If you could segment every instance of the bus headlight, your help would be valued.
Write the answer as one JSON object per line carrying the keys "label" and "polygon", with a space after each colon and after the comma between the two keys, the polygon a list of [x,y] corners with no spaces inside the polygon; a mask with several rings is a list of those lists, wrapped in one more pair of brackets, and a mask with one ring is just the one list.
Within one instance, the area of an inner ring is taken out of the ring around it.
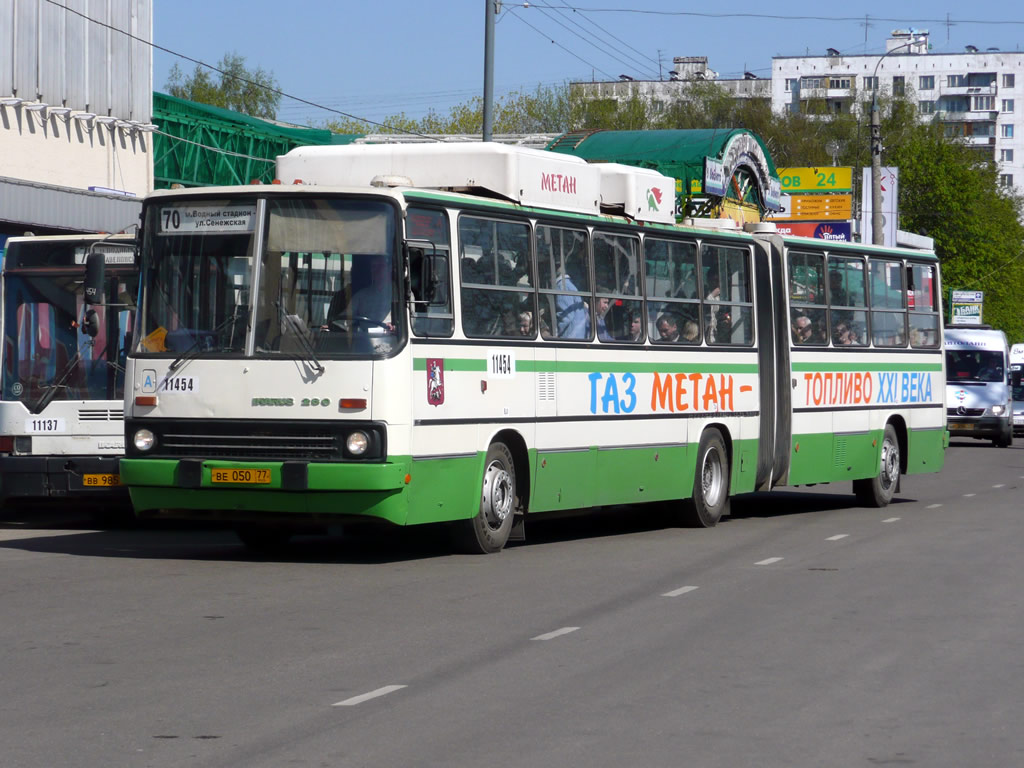
{"label": "bus headlight", "polygon": [[369,439],[366,433],[361,431],[354,431],[347,436],[346,443],[346,448],[349,453],[355,456],[359,456],[365,453],[369,445]]}
{"label": "bus headlight", "polygon": [[148,451],[156,444],[155,435],[148,429],[142,428],[137,430],[133,438],[134,445],[136,449],[142,452]]}
{"label": "bus headlight", "polygon": [[997,416],[1001,416],[1005,411],[1005,406],[1001,404],[991,406],[991,411],[992,415]]}

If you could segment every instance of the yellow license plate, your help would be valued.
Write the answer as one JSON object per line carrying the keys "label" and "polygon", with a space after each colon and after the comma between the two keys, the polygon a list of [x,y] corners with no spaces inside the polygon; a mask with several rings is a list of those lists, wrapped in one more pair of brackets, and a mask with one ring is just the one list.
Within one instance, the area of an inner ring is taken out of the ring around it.
{"label": "yellow license plate", "polygon": [[252,484],[269,484],[271,481],[271,469],[245,468],[239,468],[223,469],[217,468],[211,470],[211,479],[213,483]]}
{"label": "yellow license plate", "polygon": [[86,487],[107,487],[120,486],[121,482],[119,474],[83,474],[83,485]]}
{"label": "yellow license plate", "polygon": [[969,430],[973,429],[974,425],[970,423],[953,423],[949,424],[949,430]]}

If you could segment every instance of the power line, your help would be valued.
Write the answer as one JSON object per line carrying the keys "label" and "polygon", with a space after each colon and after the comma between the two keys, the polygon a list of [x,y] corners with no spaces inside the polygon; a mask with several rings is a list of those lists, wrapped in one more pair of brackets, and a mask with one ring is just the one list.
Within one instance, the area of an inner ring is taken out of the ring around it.
{"label": "power line", "polygon": [[619,38],[590,19],[581,11],[574,9],[574,13],[578,13],[583,19],[606,34],[613,39],[629,48],[639,55],[649,60],[660,68],[661,64],[660,60],[651,59],[649,56],[634,48],[624,41]]}
{"label": "power line", "polygon": [[[556,22],[567,29],[575,35],[599,50],[601,50],[596,43],[590,40],[585,36],[570,29],[558,19],[555,19]],[[632,61],[633,65],[637,65],[641,68],[636,71],[642,71],[642,67],[646,67],[646,63],[641,63],[637,58],[624,53],[622,54]],[[614,54],[607,51],[601,51],[623,64],[629,66],[628,62],[625,61]],[[571,19],[566,20],[585,32],[584,27]],[[565,16],[559,9],[554,9],[560,16]],[[543,9],[537,9],[545,13],[547,12]],[[646,71],[650,75],[650,69]]]}
{"label": "power line", "polygon": [[[152,48],[209,69],[222,75],[239,81],[245,84],[258,87],[282,97],[354,120],[364,122],[388,130],[396,130],[392,126],[322,105],[287,93],[277,88],[229,73],[217,67],[159,45],[152,41],[137,36],[127,31],[98,20],[60,3],[56,0],[44,0],[49,3],[89,22],[126,36],[134,41],[142,43]],[[426,136],[405,130],[400,132],[430,138]]]}
{"label": "power line", "polygon": [[[669,16],[687,16],[709,18],[749,18],[792,21],[857,22],[864,25],[864,16],[834,16],[748,13],[729,12],[717,13],[690,11],[670,11],[629,8],[594,8],[564,4],[558,5],[532,2],[525,4],[530,7],[582,11],[589,13],[620,13]],[[939,19],[869,17],[871,21],[902,24],[932,23],[946,25],[970,24],[987,25],[1024,25],[1024,20],[997,20],[955,19],[948,17]]]}
{"label": "power line", "polygon": [[556,41],[514,12],[515,8],[509,7],[505,13],[512,13],[512,16],[544,37],[567,53],[593,69],[600,72],[610,80],[617,79],[590,62],[584,59]]}

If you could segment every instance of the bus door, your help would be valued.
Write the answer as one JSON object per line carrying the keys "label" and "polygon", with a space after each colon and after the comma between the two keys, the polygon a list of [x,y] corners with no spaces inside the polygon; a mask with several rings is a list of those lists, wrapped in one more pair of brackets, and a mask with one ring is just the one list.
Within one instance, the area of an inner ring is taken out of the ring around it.
{"label": "bus door", "polygon": [[756,486],[758,490],[766,490],[786,482],[790,464],[792,388],[790,377],[790,361],[786,298],[787,285],[783,261],[783,247],[781,238],[757,239],[754,255],[755,290],[757,297],[758,345],[760,400],[759,448]]}

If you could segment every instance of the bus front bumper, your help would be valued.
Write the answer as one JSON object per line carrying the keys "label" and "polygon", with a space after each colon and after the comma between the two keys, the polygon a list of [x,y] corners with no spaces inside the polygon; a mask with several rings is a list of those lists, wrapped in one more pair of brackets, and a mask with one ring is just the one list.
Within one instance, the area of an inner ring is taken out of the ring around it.
{"label": "bus front bumper", "polygon": [[0,503],[12,499],[53,499],[68,498],[127,501],[127,488],[120,483],[118,468],[119,457],[75,456],[0,456]]}
{"label": "bus front bumper", "polygon": [[262,519],[273,518],[285,520],[307,517],[329,520],[347,517],[377,517],[399,525],[406,524],[407,506],[404,494],[410,462],[393,460],[385,463],[337,463],[200,460],[154,459],[121,459],[120,468],[122,480],[129,488],[133,505],[140,516],[203,520],[249,521],[255,513]]}

